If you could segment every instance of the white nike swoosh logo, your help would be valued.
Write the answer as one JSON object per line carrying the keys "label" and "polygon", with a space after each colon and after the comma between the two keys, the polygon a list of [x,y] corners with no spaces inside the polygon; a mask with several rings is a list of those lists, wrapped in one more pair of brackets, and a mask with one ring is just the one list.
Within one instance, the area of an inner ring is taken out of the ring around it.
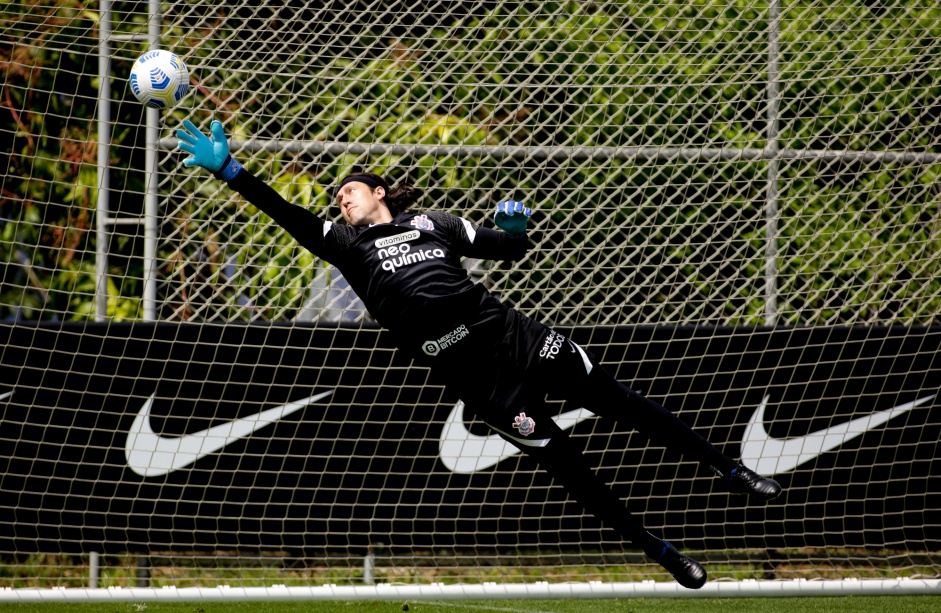
{"label": "white nike swoosh logo", "polygon": [[12,396],[14,392],[12,391],[2,394],[0,394],[0,400],[2,400],[8,398]]}
{"label": "white nike swoosh logo", "polygon": [[764,414],[770,397],[766,395],[748,423],[742,442],[742,462],[757,473],[764,475],[773,475],[787,472],[828,452],[894,418],[907,412],[920,405],[932,400],[935,396],[926,397],[847,422],[799,437],[787,439],[771,438],[764,426]]}
{"label": "white nike swoosh logo", "polygon": [[163,476],[193,463],[205,456],[216,452],[265,426],[269,425],[306,406],[332,394],[332,390],[314,396],[266,410],[251,416],[234,420],[199,432],[178,437],[163,437],[154,433],[150,424],[150,412],[154,399],[153,395],[147,399],[132,425],[128,434],[125,450],[127,462],[132,471],[143,477]]}
{"label": "white nike swoosh logo", "polygon": [[[519,449],[496,434],[485,436],[470,434],[463,422],[464,403],[460,400],[452,410],[443,428],[439,444],[439,456],[446,468],[457,474],[469,474],[487,469],[512,456],[521,453]],[[552,418],[563,430],[571,427],[595,415],[586,409],[579,409],[561,414]]]}

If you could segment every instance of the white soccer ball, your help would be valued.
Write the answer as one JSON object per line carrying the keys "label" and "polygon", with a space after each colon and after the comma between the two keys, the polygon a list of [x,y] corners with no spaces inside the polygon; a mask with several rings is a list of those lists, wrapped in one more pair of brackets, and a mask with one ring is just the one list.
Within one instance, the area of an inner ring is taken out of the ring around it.
{"label": "white soccer ball", "polygon": [[170,51],[162,50],[154,50],[145,53],[136,60],[131,71],[130,80],[130,87],[135,97],[142,103],[149,107],[159,109],[168,108],[179,102],[187,93],[189,86],[189,72],[183,60]]}

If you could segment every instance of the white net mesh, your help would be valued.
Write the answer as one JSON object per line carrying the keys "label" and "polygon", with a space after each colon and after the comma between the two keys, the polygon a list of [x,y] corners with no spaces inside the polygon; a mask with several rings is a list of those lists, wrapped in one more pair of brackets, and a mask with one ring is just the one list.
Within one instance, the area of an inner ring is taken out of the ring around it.
{"label": "white net mesh", "polygon": [[[357,165],[412,179],[428,192],[421,206],[451,210],[483,222],[493,202],[511,195],[536,207],[540,241],[526,262],[512,269],[480,268],[483,280],[534,316],[560,324],[935,323],[938,306],[937,85],[936,14],[915,2],[890,3],[880,8],[809,3],[783,5],[776,20],[767,5],[449,3],[296,7],[164,4],[160,44],[184,57],[193,74],[194,91],[179,108],[161,116],[158,265],[160,318],[208,321],[294,319],[316,290],[312,262],[263,216],[202,174],[182,168],[172,133],[185,116],[206,127],[211,116],[224,121],[238,160],[276,184],[283,194],[330,217],[329,196],[338,176]],[[17,202],[71,207],[59,214],[60,239],[31,225],[24,228],[90,263],[87,210],[95,194],[93,71],[96,21],[50,2],[51,20],[36,12],[7,17],[8,31],[20,40],[11,47],[7,82],[17,162],[37,131],[52,140],[34,158],[35,195],[7,189],[8,220],[28,224],[13,207]],[[146,46],[147,20],[139,5],[114,4],[112,46],[117,117],[113,131],[111,208],[116,219],[141,217],[143,112],[125,89],[127,66]],[[132,309],[143,285],[140,232],[114,225],[108,251],[118,272],[111,309]],[[31,319],[71,317],[78,307],[49,299],[20,272],[8,286],[7,311],[45,304]],[[12,168],[6,183],[31,177],[29,168]],[[23,119],[47,122],[43,130],[29,129]]]}

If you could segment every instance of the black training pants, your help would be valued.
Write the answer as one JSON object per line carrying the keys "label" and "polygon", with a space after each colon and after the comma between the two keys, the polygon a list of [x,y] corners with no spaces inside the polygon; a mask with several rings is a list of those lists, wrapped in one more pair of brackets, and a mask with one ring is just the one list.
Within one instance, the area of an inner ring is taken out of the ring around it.
{"label": "black training pants", "polygon": [[[587,511],[599,518],[604,524],[646,551],[660,551],[659,542],[646,531],[639,518],[631,514],[612,489],[599,478],[577,446],[553,420],[545,404],[546,397],[566,400],[604,419],[611,419],[646,436],[655,444],[683,454],[689,458],[726,472],[736,464],[671,412],[619,382],[586,351],[556,331],[510,309],[507,315],[502,338],[473,358],[477,363],[460,371],[463,376],[449,378],[469,409],[493,429],[535,461]],[[458,375],[452,366],[451,375]]]}

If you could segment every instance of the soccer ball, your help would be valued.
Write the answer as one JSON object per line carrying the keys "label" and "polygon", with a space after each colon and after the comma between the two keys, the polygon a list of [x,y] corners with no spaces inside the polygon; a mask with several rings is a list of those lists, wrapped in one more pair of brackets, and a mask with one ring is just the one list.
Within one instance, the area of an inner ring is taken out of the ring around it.
{"label": "soccer ball", "polygon": [[177,55],[165,50],[155,50],[145,53],[136,60],[131,71],[130,80],[130,87],[137,100],[149,107],[159,109],[168,108],[176,104],[186,95],[189,85],[189,72],[184,62]]}

